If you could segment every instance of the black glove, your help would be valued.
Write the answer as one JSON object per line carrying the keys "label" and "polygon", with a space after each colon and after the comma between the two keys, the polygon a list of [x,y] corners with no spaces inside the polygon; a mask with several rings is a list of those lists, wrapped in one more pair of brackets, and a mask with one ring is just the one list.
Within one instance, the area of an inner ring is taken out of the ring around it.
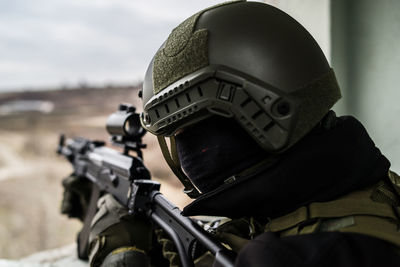
{"label": "black glove", "polygon": [[71,218],[77,218],[83,221],[85,215],[88,208],[92,187],[91,182],[86,179],[77,177],[72,174],[72,175],[64,179],[62,183],[64,190],[63,198],[61,206],[61,213],[66,215]]}

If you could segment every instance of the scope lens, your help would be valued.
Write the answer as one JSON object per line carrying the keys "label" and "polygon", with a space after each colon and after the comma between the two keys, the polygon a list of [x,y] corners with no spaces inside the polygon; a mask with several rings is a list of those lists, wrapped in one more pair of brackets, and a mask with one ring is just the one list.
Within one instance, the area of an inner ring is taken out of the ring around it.
{"label": "scope lens", "polygon": [[125,121],[124,128],[125,133],[129,136],[134,137],[138,136],[142,134],[144,130],[141,125],[140,122],[140,120],[138,114],[134,114],[134,115],[127,117],[129,118]]}

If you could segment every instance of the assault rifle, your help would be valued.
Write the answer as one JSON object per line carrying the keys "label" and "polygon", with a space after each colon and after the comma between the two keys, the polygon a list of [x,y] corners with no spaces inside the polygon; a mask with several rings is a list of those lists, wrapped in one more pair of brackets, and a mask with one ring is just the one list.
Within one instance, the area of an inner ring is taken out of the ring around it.
{"label": "assault rifle", "polygon": [[[111,193],[116,200],[128,209],[129,213],[145,215],[157,226],[163,229],[173,241],[179,254],[181,262],[184,267],[194,266],[194,256],[197,246],[202,246],[215,256],[215,266],[234,266],[235,253],[225,247],[217,241],[194,220],[181,215],[181,211],[160,193],[160,183],[151,180],[150,173],[143,163],[142,149],[146,147],[142,142],[142,137],[146,132],[140,123],[139,115],[131,105],[121,104],[118,111],[109,116],[106,124],[106,128],[111,137],[112,144],[123,147],[122,153],[107,147],[103,141],[93,141],[82,138],[77,138],[65,140],[64,135],[60,136],[57,152],[65,157],[73,165],[74,175],[81,179],[87,179],[93,183],[89,207],[85,216],[83,229],[78,236],[78,254],[80,258],[87,258],[87,247],[91,221],[96,212],[97,207],[96,203],[100,195],[104,193]],[[132,156],[130,152],[135,152],[137,156]]]}

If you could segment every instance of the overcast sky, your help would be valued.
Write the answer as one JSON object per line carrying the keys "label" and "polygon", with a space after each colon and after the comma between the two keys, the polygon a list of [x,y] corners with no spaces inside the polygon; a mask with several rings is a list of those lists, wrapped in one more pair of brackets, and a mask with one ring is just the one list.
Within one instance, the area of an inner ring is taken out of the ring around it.
{"label": "overcast sky", "polygon": [[223,1],[212,0],[66,0],[0,0],[0,91],[33,88],[47,88],[61,85],[73,86],[81,82],[100,84],[109,83],[131,83],[142,79],[148,63],[159,47],[174,27],[190,15],[204,8]]}

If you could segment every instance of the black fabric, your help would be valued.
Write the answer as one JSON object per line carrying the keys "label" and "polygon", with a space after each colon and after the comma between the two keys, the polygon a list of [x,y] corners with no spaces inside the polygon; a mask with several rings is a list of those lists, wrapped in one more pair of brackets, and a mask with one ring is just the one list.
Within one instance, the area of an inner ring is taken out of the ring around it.
{"label": "black fabric", "polygon": [[237,258],[235,267],[246,267],[250,266],[255,267],[261,266],[278,267],[299,267],[314,266],[335,267],[339,266],[343,267],[352,266],[372,267],[383,266],[387,267],[396,266],[400,266],[400,255],[392,245],[382,240],[360,234],[333,232],[327,232],[312,234],[279,238],[274,233],[265,233],[250,241],[240,252]]}
{"label": "black fabric", "polygon": [[[187,216],[198,215],[212,215],[236,218],[245,216],[254,217],[260,220],[285,214],[306,204],[317,201],[328,201],[355,190],[374,184],[387,175],[390,163],[379,151],[360,122],[352,117],[340,117],[333,129],[322,131],[314,131],[305,137],[294,146],[281,155],[278,162],[272,166],[264,166],[250,176],[242,177],[236,183],[223,185],[216,189],[200,197],[185,208],[183,214]],[[232,162],[229,166],[225,163],[225,169],[235,169],[237,162]],[[202,165],[202,170],[206,172],[210,165]],[[230,156],[234,156],[236,152],[231,149]],[[204,128],[203,134],[207,134]]]}
{"label": "black fabric", "polygon": [[186,129],[175,137],[178,154],[182,168],[194,184],[204,193],[212,190],[223,184],[224,180],[234,174],[243,170],[265,158],[267,154],[234,120],[216,116],[214,116]]}

